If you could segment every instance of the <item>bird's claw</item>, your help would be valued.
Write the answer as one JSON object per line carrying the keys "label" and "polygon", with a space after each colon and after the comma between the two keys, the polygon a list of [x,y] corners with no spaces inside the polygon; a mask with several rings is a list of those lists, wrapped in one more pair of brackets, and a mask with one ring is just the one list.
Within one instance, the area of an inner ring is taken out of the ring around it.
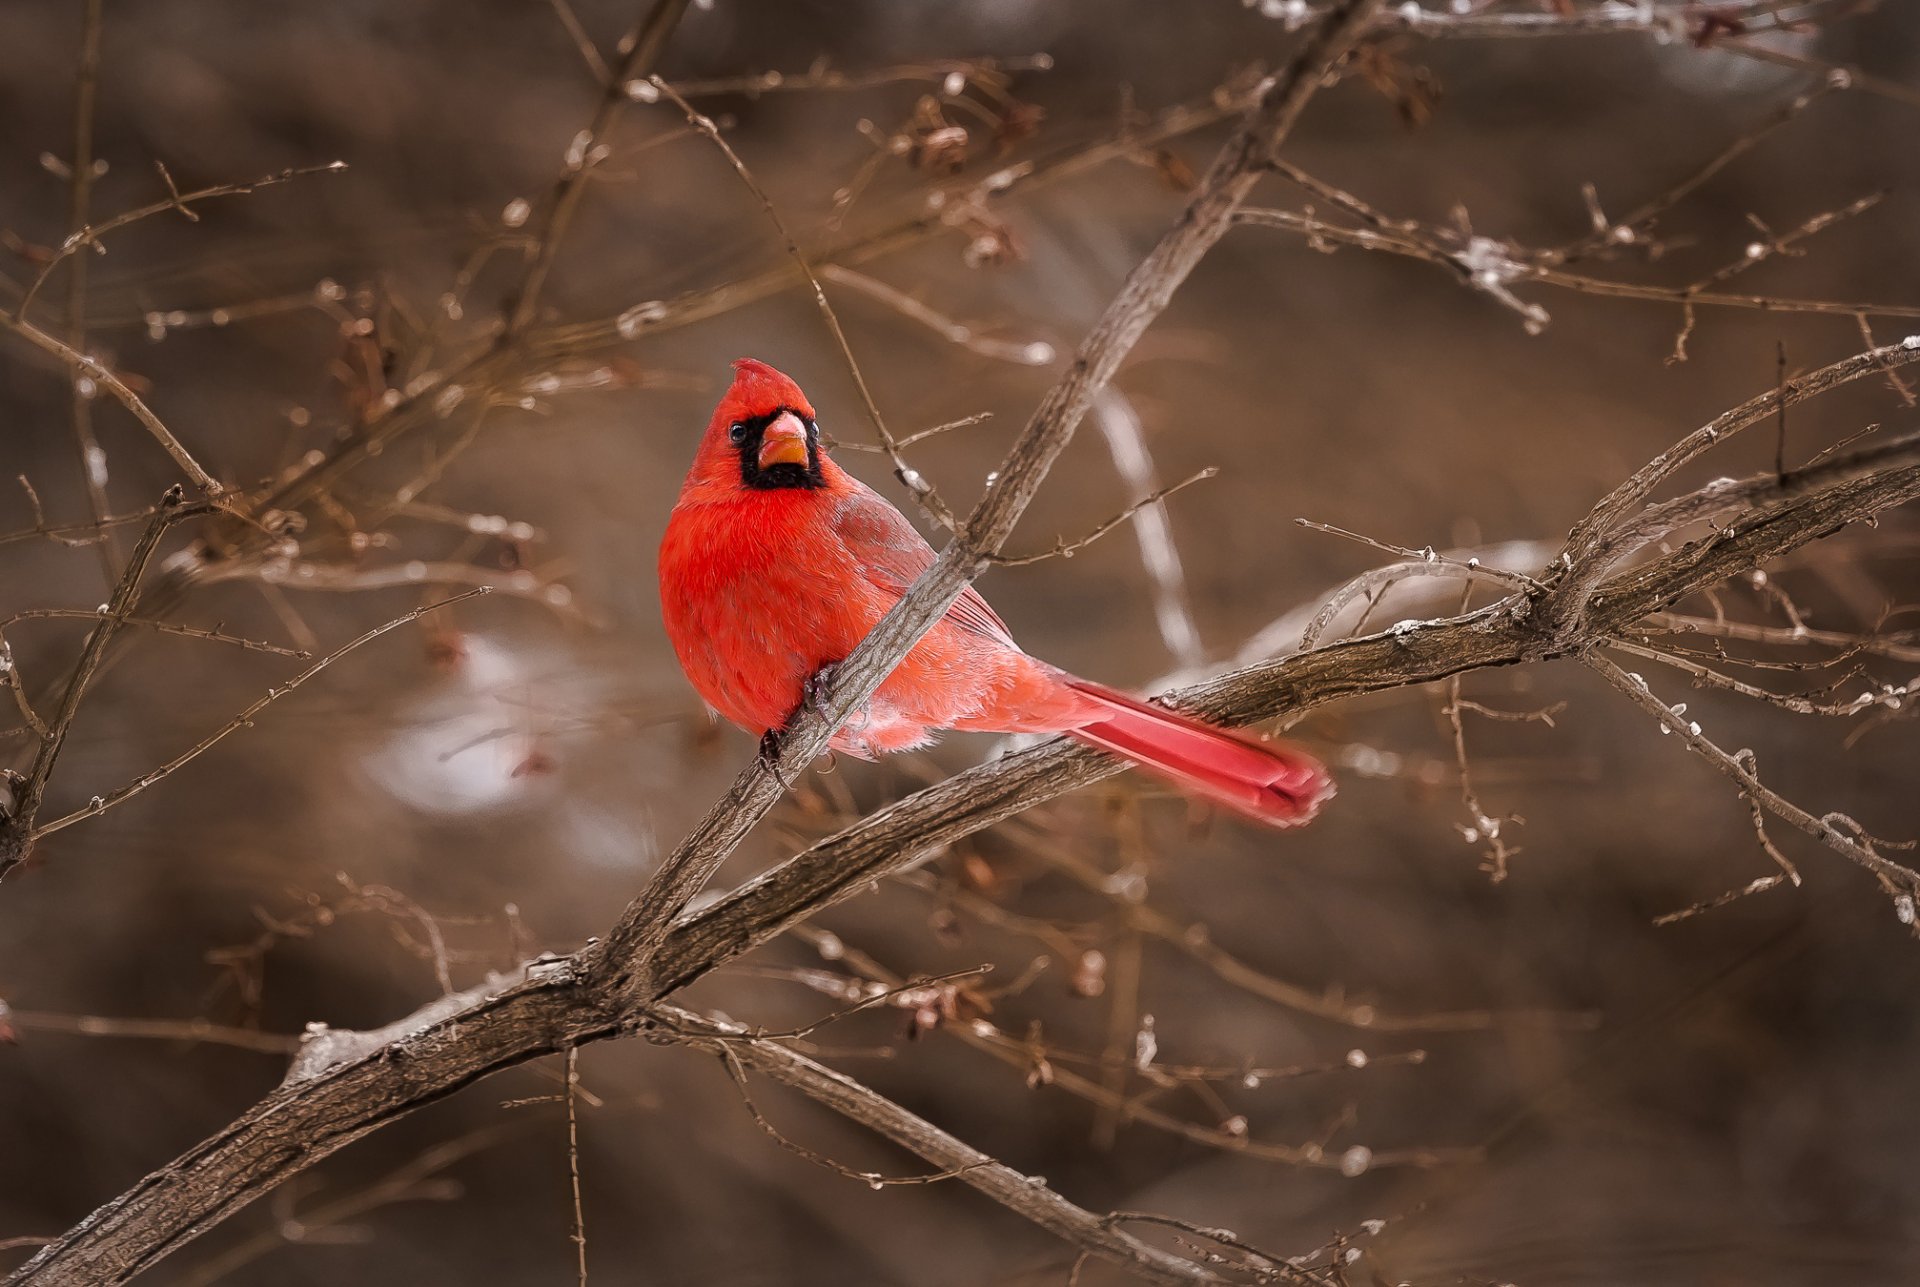
{"label": "bird's claw", "polygon": [[767,730],[760,739],[757,752],[757,758],[759,765],[774,776],[784,789],[791,790],[792,784],[781,772],[779,765],[780,749],[780,732],[776,730]]}
{"label": "bird's claw", "polygon": [[[802,682],[802,702],[789,719],[787,727],[791,727],[800,714],[810,711],[825,718],[825,700],[837,670],[837,664],[830,663],[821,667]],[[785,729],[765,731],[760,740],[758,750],[758,762],[790,790],[792,784],[779,772],[780,738]]]}
{"label": "bird's claw", "polygon": [[804,681],[802,706],[818,715],[825,716],[825,703],[838,669],[838,663],[830,663],[822,666]]}

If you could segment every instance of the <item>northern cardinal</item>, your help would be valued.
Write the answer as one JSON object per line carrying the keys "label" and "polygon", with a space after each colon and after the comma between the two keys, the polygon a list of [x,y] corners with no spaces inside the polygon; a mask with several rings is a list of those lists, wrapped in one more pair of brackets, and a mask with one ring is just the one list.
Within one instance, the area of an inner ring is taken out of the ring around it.
{"label": "northern cardinal", "polygon": [[[744,358],[707,427],[666,528],[658,566],[666,629],[686,675],[708,704],[740,727],[762,736],[785,725],[822,672],[844,659],[936,557],[932,548],[894,506],[836,465],[824,452],[813,406],[793,380],[763,362]],[[1254,741],[1075,677],[1022,652],[995,611],[969,587],[830,742],[833,748],[863,758],[924,746],[942,729],[1016,733],[1061,732],[1139,765],[1194,793],[1264,823],[1286,826],[1307,822],[1334,790],[1321,763],[1290,744]]]}

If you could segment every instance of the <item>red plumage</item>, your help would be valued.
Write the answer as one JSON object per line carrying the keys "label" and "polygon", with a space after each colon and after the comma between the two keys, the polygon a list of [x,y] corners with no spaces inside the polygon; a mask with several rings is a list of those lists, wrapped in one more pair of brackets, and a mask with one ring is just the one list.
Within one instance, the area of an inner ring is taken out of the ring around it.
{"label": "red plumage", "polygon": [[[689,680],[709,704],[734,723],[757,734],[781,727],[800,705],[808,678],[845,658],[934,559],[934,551],[895,507],[830,461],[820,443],[814,410],[794,381],[764,363],[743,358],[706,431],[667,526],[658,563],[666,630]],[[1031,733],[1063,732],[1139,765],[1194,793],[1270,825],[1305,823],[1334,790],[1317,760],[1288,743],[1255,741],[1072,676],[1022,652],[994,610],[970,587],[831,741],[834,748],[863,758],[926,745],[938,729]]]}

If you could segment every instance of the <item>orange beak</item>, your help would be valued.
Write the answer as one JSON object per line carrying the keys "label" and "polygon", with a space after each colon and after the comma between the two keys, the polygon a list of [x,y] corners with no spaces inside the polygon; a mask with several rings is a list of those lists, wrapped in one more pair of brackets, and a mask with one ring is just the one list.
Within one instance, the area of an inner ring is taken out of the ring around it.
{"label": "orange beak", "polygon": [[767,425],[763,433],[758,456],[758,467],[763,470],[777,464],[794,464],[804,469],[810,464],[807,431],[803,422],[791,412],[782,412],[776,419]]}

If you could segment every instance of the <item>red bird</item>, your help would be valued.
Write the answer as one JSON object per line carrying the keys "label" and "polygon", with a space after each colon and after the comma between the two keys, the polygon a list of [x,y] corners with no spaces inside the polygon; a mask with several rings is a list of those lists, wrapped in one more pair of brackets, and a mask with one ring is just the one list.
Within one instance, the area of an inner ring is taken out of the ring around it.
{"label": "red bird", "polygon": [[[935,558],[934,551],[897,509],[826,457],[813,408],[795,382],[765,363],[743,358],[701,441],[666,530],[658,564],[666,629],[686,675],[708,704],[747,731],[763,735],[786,724],[817,674],[844,659]],[[1318,761],[1284,742],[1256,742],[1077,678],[1022,652],[995,611],[969,587],[830,742],[835,749],[863,758],[927,745],[941,728],[1016,734],[1062,732],[1165,777],[1185,789],[1267,824],[1304,824],[1334,790]]]}

